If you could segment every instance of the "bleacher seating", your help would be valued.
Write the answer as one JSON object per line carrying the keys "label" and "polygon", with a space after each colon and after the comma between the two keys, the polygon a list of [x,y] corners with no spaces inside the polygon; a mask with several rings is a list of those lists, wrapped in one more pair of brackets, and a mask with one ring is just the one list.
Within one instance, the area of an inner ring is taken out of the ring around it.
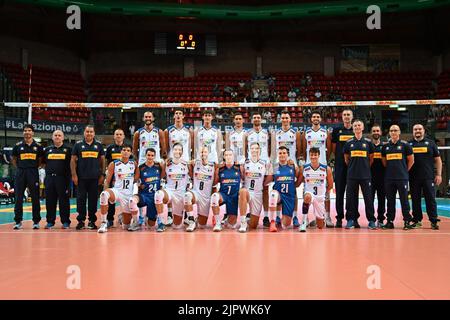
{"label": "bleacher seating", "polygon": [[[31,102],[85,102],[87,97],[84,92],[85,82],[79,73],[72,72],[37,66],[33,66],[32,71],[32,81]],[[38,120],[47,120],[61,122],[77,122],[84,123],[88,122],[90,112],[88,109],[78,108],[37,108],[33,110],[33,117]],[[7,77],[12,83],[19,96],[19,101],[28,101],[29,89],[29,70],[24,70],[19,64],[0,63],[1,68]]]}

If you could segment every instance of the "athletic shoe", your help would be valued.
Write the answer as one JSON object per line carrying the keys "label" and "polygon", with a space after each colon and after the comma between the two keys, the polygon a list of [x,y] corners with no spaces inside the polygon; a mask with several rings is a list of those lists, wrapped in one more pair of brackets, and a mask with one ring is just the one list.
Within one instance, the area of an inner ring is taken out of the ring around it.
{"label": "athletic shoe", "polygon": [[268,217],[264,217],[263,220],[263,227],[268,228],[270,227],[270,221]]}
{"label": "athletic shoe", "polygon": [[403,230],[411,230],[413,228],[411,222],[409,221],[405,221],[404,224]]}
{"label": "athletic shoe", "polygon": [[281,218],[277,216],[276,219],[276,225],[277,227],[281,227]]}
{"label": "athletic shoe", "polygon": [[298,218],[299,217],[295,216],[293,218],[293,226],[294,228],[298,228],[300,225],[299,220],[298,222]]}
{"label": "athletic shoe", "polygon": [[391,221],[387,221],[387,223],[381,228],[384,229],[393,229],[395,228],[393,222]]}
{"label": "athletic shoe", "polygon": [[195,220],[187,219],[188,225],[186,229],[187,232],[193,232],[196,228],[196,224]]}
{"label": "athletic shoe", "polygon": [[213,229],[214,232],[218,232],[222,231],[222,225],[218,223],[216,223]]}
{"label": "athletic shoe", "polygon": [[431,222],[431,229],[434,230],[439,230],[439,228],[438,221],[441,221],[439,220],[437,221],[435,222]]}
{"label": "athletic shoe", "polygon": [[70,223],[66,223],[68,222],[64,223],[63,222],[62,229],[69,229],[70,227]]}
{"label": "athletic shoe", "polygon": [[277,228],[275,221],[272,220],[270,223],[269,231],[272,232],[276,232],[278,231]]}
{"label": "athletic shoe", "polygon": [[247,232],[247,228],[248,226],[247,221],[243,221],[245,222],[241,222],[240,228],[237,230],[242,233],[243,233]]}
{"label": "athletic shoe", "polygon": [[93,222],[89,222],[87,228],[87,229],[92,230],[96,230],[97,228],[96,224]]}
{"label": "athletic shoe", "polygon": [[418,229],[422,227],[422,222],[413,222],[412,220],[411,224],[411,228],[414,229]]}
{"label": "athletic shoe", "polygon": [[354,228],[358,228],[359,230],[360,226],[357,220],[354,220]]}
{"label": "athletic shoe", "polygon": [[114,226],[114,221],[107,221],[107,226],[108,230],[109,228],[113,228]]}
{"label": "athletic shoe", "polygon": [[377,224],[377,228],[378,228],[382,229],[384,226],[384,225],[383,221],[378,221]]}
{"label": "athletic shoe", "polygon": [[247,212],[246,217],[247,222],[250,221],[251,217],[250,213],[248,213]]}
{"label": "athletic shoe", "polygon": [[39,223],[34,223],[36,224],[33,224],[32,228],[33,230],[37,230],[41,228],[40,227]]}
{"label": "athletic shoe", "polygon": [[375,222],[374,221],[369,221],[368,228],[368,229],[372,230],[376,230],[377,228],[377,226]]}
{"label": "athletic shoe", "polygon": [[323,229],[323,228],[325,225],[325,221],[324,219],[316,218],[316,222],[318,229]]}
{"label": "athletic shoe", "polygon": [[342,228],[342,219],[337,219],[336,221],[335,228]]}
{"label": "athletic shoe", "polygon": [[129,231],[137,231],[141,229],[141,227],[138,223],[134,222],[126,229]]}
{"label": "athletic shoe", "polygon": [[53,223],[47,223],[45,227],[45,229],[53,229],[53,228],[55,224]]}
{"label": "athletic shoe", "polygon": [[348,220],[345,228],[347,229],[351,229],[355,228],[354,221],[352,220]]}
{"label": "athletic shoe", "polygon": [[22,223],[20,222],[21,223],[16,223],[13,228],[13,230],[18,230],[22,229]]}
{"label": "athletic shoe", "polygon": [[160,222],[159,221],[158,226],[156,230],[158,232],[164,232],[166,229],[166,225],[164,223]]}
{"label": "athletic shoe", "polygon": [[221,222],[221,224],[225,224],[228,220],[228,214],[224,214],[224,216]]}
{"label": "athletic shoe", "polygon": [[312,221],[308,224],[308,228],[315,229],[317,226],[317,222],[318,221],[314,220]]}
{"label": "athletic shoe", "polygon": [[300,232],[306,232],[307,224],[307,222],[305,221],[303,221],[300,226],[299,229]]}
{"label": "athletic shoe", "polygon": [[77,227],[76,225],[76,230],[81,230],[85,228],[85,223],[83,222],[78,222]]}
{"label": "athletic shoe", "polygon": [[107,222],[102,222],[100,228],[98,229],[98,233],[103,233],[107,232],[107,224],[108,226]]}
{"label": "athletic shoe", "polygon": [[167,221],[165,225],[168,226],[172,226],[173,222],[173,218],[172,216],[168,216],[167,219]]}
{"label": "athletic shoe", "polygon": [[325,219],[326,227],[329,228],[334,228],[334,225],[330,216],[328,214]]}

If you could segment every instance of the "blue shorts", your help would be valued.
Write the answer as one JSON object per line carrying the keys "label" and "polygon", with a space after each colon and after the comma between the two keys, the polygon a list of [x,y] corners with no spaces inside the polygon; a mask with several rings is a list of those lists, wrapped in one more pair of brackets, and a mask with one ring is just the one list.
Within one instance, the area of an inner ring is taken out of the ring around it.
{"label": "blue shorts", "polygon": [[237,217],[238,211],[238,201],[239,193],[228,195],[224,194],[226,193],[219,192],[221,196],[223,201],[222,205],[226,205],[226,214],[231,215],[236,215]]}
{"label": "blue shorts", "polygon": [[139,193],[139,203],[136,205],[140,208],[145,207],[147,208],[146,213],[146,215],[150,221],[156,221],[157,214],[156,207],[154,201],[154,193]]}
{"label": "blue shorts", "polygon": [[279,193],[280,195],[280,201],[282,209],[282,215],[284,215],[288,216],[292,218],[295,207],[295,201],[297,201],[296,195],[295,197],[290,196],[285,194]]}

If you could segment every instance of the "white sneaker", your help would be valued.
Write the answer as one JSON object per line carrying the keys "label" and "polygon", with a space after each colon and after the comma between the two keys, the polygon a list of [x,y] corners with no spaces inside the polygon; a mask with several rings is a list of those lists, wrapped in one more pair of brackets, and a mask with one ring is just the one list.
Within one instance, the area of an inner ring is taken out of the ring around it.
{"label": "white sneaker", "polygon": [[195,230],[196,226],[196,222],[192,220],[187,219],[188,221],[188,225],[186,229],[187,232],[193,232]]}
{"label": "white sneaker", "polygon": [[245,222],[241,222],[240,228],[237,230],[242,233],[243,233],[247,232],[248,225],[246,220]]}
{"label": "white sneaker", "polygon": [[98,233],[106,233],[107,231],[107,222],[102,222],[102,223],[99,229],[98,228]]}
{"label": "white sneaker", "polygon": [[307,224],[308,226],[307,221],[303,221],[300,225],[299,230],[299,232],[306,232],[307,226]]}
{"label": "white sneaker", "polygon": [[327,215],[325,219],[326,227],[329,228],[334,228],[334,224],[333,223],[330,215]]}
{"label": "white sneaker", "polygon": [[171,226],[173,223],[173,217],[169,216],[167,217],[167,221],[165,225],[167,226]]}
{"label": "white sneaker", "polygon": [[140,230],[141,227],[140,227],[138,223],[135,222],[133,223],[129,226],[127,230],[130,231],[136,231]]}
{"label": "white sneaker", "polygon": [[216,223],[213,229],[214,232],[218,232],[222,231],[222,226],[220,222],[218,223]]}

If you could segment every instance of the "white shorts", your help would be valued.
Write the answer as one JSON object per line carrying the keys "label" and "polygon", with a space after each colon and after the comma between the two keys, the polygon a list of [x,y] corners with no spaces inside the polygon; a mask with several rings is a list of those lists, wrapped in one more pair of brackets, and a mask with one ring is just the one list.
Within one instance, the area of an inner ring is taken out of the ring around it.
{"label": "white shorts", "polygon": [[256,193],[258,192],[255,192],[249,191],[249,198],[250,196],[249,206],[251,215],[260,216],[263,206],[263,196],[262,192]]}
{"label": "white shorts", "polygon": [[129,201],[133,194],[128,191],[130,190],[126,190],[115,188],[111,188],[112,192],[114,193],[115,201],[115,202],[119,202],[121,209],[122,212],[127,213],[131,213],[131,210],[129,205]]}
{"label": "white shorts", "polygon": [[172,204],[173,214],[180,216],[183,216],[184,206],[184,195],[185,191],[176,191],[168,189],[164,189],[167,193],[169,197],[169,202]]}
{"label": "white shorts", "polygon": [[200,215],[207,217],[209,216],[211,204],[211,197],[207,198],[205,196],[194,190],[190,191],[194,194],[197,207],[197,214]]}
{"label": "white shorts", "polygon": [[303,197],[305,197],[306,194],[309,194],[311,197],[311,204],[313,208],[315,216],[318,218],[323,219],[325,218],[326,211],[325,206],[325,200],[326,196],[316,196],[310,192],[305,192]]}

